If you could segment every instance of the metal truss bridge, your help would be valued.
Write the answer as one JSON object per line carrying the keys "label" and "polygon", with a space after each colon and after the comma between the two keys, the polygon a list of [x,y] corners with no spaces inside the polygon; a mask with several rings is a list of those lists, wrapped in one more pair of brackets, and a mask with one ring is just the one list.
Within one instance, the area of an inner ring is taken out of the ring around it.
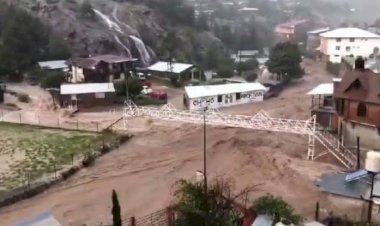
{"label": "metal truss bridge", "polygon": [[[326,154],[330,153],[343,164],[346,168],[354,168],[356,165],[356,155],[346,148],[342,146],[334,136],[328,132],[318,129],[319,127],[316,123],[316,117],[314,116],[307,120],[298,120],[292,119],[274,118],[270,116],[265,112],[261,111],[252,116],[244,115],[234,115],[221,113],[219,110],[211,109],[204,111],[199,111],[179,110],[169,103],[160,108],[150,107],[145,107],[137,106],[132,103],[126,105],[124,113],[124,119],[125,121],[132,117],[144,117],[157,120],[161,120],[179,122],[198,124],[203,124],[205,118],[207,125],[215,126],[232,127],[242,128],[256,130],[287,133],[303,135],[308,136],[308,147],[307,156],[309,160],[314,160]],[[325,147],[326,151],[318,155],[315,155],[315,141],[317,141]]]}

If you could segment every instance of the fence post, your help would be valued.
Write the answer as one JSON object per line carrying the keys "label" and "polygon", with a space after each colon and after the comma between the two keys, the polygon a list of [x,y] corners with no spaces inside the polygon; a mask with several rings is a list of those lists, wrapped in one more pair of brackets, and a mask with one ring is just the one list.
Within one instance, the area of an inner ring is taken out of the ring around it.
{"label": "fence post", "polygon": [[40,125],[40,116],[39,115],[37,116],[38,120],[38,125]]}
{"label": "fence post", "polygon": [[173,226],[174,224],[174,215],[173,208],[171,207],[167,207],[166,211],[167,217],[167,226]]}
{"label": "fence post", "polygon": [[1,121],[4,121],[4,113],[5,112],[1,111]]}
{"label": "fence post", "polygon": [[136,220],[135,222],[135,217],[131,217],[130,220],[130,222],[131,226],[136,226],[136,222],[135,224]]}
{"label": "fence post", "polygon": [[30,175],[28,171],[27,176],[27,181],[28,187],[30,190]]}
{"label": "fence post", "polygon": [[99,132],[99,122],[96,122],[96,132]]}
{"label": "fence post", "polygon": [[71,154],[72,166],[74,165],[74,154]]}
{"label": "fence post", "polygon": [[315,221],[319,221],[319,210],[320,212],[319,202],[317,202],[316,205],[315,217]]}
{"label": "fence post", "polygon": [[60,128],[60,121],[58,116],[57,121],[57,128]]}
{"label": "fence post", "polygon": [[19,114],[19,122],[21,125],[21,111]]}
{"label": "fence post", "polygon": [[77,118],[76,125],[76,129],[79,130],[79,122]]}
{"label": "fence post", "polygon": [[56,163],[54,161],[54,167],[55,179],[57,179],[57,174]]}

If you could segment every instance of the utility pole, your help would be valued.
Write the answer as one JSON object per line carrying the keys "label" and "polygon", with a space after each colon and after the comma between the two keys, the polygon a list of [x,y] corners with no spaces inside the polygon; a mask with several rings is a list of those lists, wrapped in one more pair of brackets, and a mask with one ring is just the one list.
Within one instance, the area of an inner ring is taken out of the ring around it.
{"label": "utility pole", "polygon": [[203,158],[204,168],[203,170],[204,174],[204,189],[206,196],[207,194],[207,163],[206,146],[206,114],[208,109],[205,106],[204,111],[204,141],[203,154],[204,160]]}
{"label": "utility pole", "polygon": [[126,69],[126,63],[125,61],[122,65],[123,71],[125,76],[126,84],[126,100],[129,105],[129,88],[128,77],[128,73]]}

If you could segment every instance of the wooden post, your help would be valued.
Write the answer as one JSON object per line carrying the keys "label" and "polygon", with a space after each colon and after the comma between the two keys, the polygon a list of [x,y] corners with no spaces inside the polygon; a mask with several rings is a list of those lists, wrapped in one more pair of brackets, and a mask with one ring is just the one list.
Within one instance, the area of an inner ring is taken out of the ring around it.
{"label": "wooden post", "polygon": [[356,156],[357,158],[357,167],[356,167],[358,171],[360,168],[360,138],[358,135],[357,140],[357,154],[356,152],[357,156]]}
{"label": "wooden post", "polygon": [[79,122],[77,118],[76,125],[76,129],[79,130]]}
{"label": "wooden post", "polygon": [[135,224],[136,220],[135,222],[135,217],[131,217],[130,220],[130,225],[132,226],[136,226],[136,222]]}
{"label": "wooden post", "polygon": [[57,127],[60,128],[60,121],[58,117],[57,120]]}
{"label": "wooden post", "polygon": [[21,111],[19,114],[19,122],[21,125]]}
{"label": "wooden post", "polygon": [[316,205],[315,217],[315,221],[319,221],[319,210],[320,212],[319,202],[317,202]]}
{"label": "wooden post", "polygon": [[167,226],[174,226],[174,212],[172,207],[167,207],[166,211],[167,217]]}
{"label": "wooden post", "polygon": [[97,127],[96,132],[99,132],[99,122],[96,122],[96,129]]}

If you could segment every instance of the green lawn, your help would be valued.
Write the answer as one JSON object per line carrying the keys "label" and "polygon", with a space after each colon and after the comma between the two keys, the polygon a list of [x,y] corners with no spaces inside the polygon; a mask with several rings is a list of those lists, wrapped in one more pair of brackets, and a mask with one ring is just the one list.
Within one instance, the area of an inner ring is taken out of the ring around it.
{"label": "green lawn", "polygon": [[37,127],[4,123],[0,123],[0,189],[11,189],[27,183],[28,179],[31,181],[52,173],[66,165],[70,165],[73,159],[77,159],[85,153],[98,148],[101,144],[102,140],[98,134],[92,133],[85,133],[73,131],[67,131],[41,128]]}

